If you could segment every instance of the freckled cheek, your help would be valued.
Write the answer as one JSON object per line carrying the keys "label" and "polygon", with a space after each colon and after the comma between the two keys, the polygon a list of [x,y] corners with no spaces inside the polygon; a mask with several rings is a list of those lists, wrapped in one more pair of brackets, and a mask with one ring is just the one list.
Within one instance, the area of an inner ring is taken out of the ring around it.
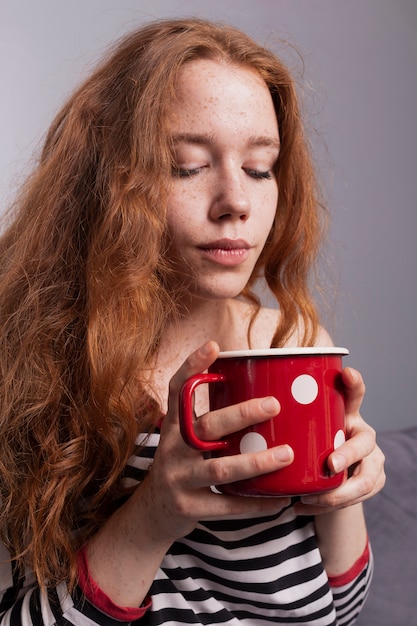
{"label": "freckled cheek", "polygon": [[177,207],[177,211],[178,210],[186,211],[187,209],[191,209],[195,206],[196,202],[202,202],[206,195],[206,190],[198,188],[189,188],[192,187],[188,184],[186,188],[182,189],[180,188],[175,190],[171,195],[170,204]]}
{"label": "freckled cheek", "polygon": [[171,197],[168,207],[168,212],[167,217],[168,227],[171,232],[180,231],[186,231],[191,229],[193,224],[205,218],[207,210],[207,200],[204,194],[194,191],[188,190],[185,192],[176,192],[174,197]]}
{"label": "freckled cheek", "polygon": [[177,202],[170,205],[167,217],[167,224],[171,242],[174,247],[181,247],[181,245],[189,240],[196,231],[201,231],[201,225],[195,223],[195,219],[196,211],[184,206],[181,202]]}
{"label": "freckled cheek", "polygon": [[259,211],[263,214],[266,219],[271,218],[272,221],[274,219],[278,204],[278,199],[279,195],[278,192],[278,188],[273,191],[269,190],[257,198],[256,206],[258,207]]}

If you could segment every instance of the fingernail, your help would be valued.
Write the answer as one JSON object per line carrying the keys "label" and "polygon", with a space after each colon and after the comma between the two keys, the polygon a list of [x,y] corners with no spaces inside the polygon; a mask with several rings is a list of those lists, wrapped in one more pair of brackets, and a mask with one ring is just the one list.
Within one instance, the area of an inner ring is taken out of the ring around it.
{"label": "fingernail", "polygon": [[348,370],[350,375],[353,382],[354,383],[358,382],[359,378],[358,372],[350,367],[345,368]]}
{"label": "fingernail", "polygon": [[345,469],[346,459],[344,455],[339,453],[340,454],[334,454],[332,457],[332,464],[335,472],[338,473]]}
{"label": "fingernail", "polygon": [[303,496],[301,497],[301,501],[303,504],[314,505],[318,503],[319,501],[317,496],[311,495],[309,496]]}
{"label": "fingernail", "polygon": [[293,453],[291,448],[287,445],[282,445],[284,446],[277,447],[274,451],[274,456],[277,460],[281,462],[285,462],[291,460],[293,456]]}
{"label": "fingernail", "polygon": [[204,345],[200,347],[200,354],[205,357],[210,355],[212,351],[213,348],[211,342],[209,342]]}
{"label": "fingernail", "polygon": [[275,415],[278,413],[279,409],[279,404],[277,400],[273,397],[272,396],[267,398],[266,398],[262,401],[261,406],[264,411],[270,414]]}

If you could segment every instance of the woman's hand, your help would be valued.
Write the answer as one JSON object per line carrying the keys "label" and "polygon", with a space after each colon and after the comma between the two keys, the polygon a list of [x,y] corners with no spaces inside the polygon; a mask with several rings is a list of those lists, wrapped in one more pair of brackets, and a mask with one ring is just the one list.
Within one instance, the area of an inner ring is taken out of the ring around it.
{"label": "woman's hand", "polygon": [[[188,377],[205,370],[217,357],[220,347],[211,341],[188,358],[171,380],[169,394],[169,408],[162,425],[160,441],[150,470],[146,478],[126,502],[114,513],[88,542],[87,551],[90,574],[104,592],[119,606],[139,606],[146,596],[161,562],[172,543],[193,530],[199,520],[258,512],[273,513],[290,504],[290,498],[247,498],[213,493],[209,486],[234,481],[277,470],[292,462],[293,456],[291,448],[285,445],[261,452],[205,460],[203,453],[190,448],[183,440],[179,428],[178,401],[180,389]],[[195,428],[200,439],[215,440],[247,425],[267,420],[280,411],[279,403],[273,397],[253,400],[217,411],[208,413],[197,420]]]}
{"label": "woman's hand", "polygon": [[[188,377],[205,370],[218,357],[218,345],[211,341],[189,357],[171,380],[169,396],[169,408],[161,429],[161,437],[150,472],[139,487],[88,542],[88,557],[91,576],[116,604],[123,606],[139,606],[145,597],[163,558],[172,543],[193,530],[199,520],[256,513],[273,513],[290,504],[290,498],[248,498],[215,493],[209,488],[215,484],[224,484],[281,469],[293,461],[293,451],[286,445],[260,452],[206,459],[202,453],[191,448],[184,443],[179,429],[178,400],[180,389]],[[317,496],[317,502],[310,504],[300,502],[296,506],[300,514],[329,513],[316,518],[317,534],[325,565],[330,572],[345,571],[361,552],[367,538],[362,513],[349,505],[360,501],[377,492],[384,484],[383,456],[375,442],[375,433],[360,417],[359,410],[365,387],[358,373],[348,369],[343,372],[346,400],[346,419],[348,439],[328,460],[332,469],[353,468],[351,477],[338,490]],[[268,420],[281,410],[276,399],[262,397],[201,416],[195,424],[196,435],[202,439],[215,440],[251,424]]]}
{"label": "woman's hand", "polygon": [[[178,401],[180,389],[188,377],[205,370],[217,357],[220,348],[215,342],[209,342],[189,357],[170,381],[168,412],[163,421],[160,442],[149,474],[136,494],[143,504],[148,501],[148,511],[154,532],[173,541],[191,532],[199,520],[264,511],[276,511],[290,504],[289,498],[249,498],[213,493],[209,486],[224,484],[277,470],[292,462],[293,456],[291,448],[286,445],[260,452],[216,458],[204,458],[203,452],[194,450],[184,443],[179,430]],[[278,401],[272,397],[252,400],[203,415],[196,421],[195,430],[198,437],[204,440],[216,440],[249,425],[267,420],[278,413],[280,409]]]}
{"label": "woman's hand", "polygon": [[376,435],[374,429],[365,422],[359,413],[365,390],[365,385],[359,372],[351,368],[345,368],[342,373],[345,397],[346,442],[330,455],[328,462],[330,469],[335,472],[348,470],[348,478],[343,485],[336,489],[326,493],[302,497],[300,502],[294,507],[297,513],[305,515],[315,515],[350,506],[361,502],[375,495],[385,485],[384,460],[383,453],[376,443]]}

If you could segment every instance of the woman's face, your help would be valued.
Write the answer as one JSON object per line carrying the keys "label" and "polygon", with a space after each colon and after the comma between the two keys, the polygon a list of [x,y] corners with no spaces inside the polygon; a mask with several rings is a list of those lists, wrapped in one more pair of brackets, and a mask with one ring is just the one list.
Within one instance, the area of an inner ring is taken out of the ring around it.
{"label": "woman's face", "polygon": [[273,172],[279,150],[279,130],[271,96],[266,85],[259,75],[250,69],[211,60],[200,59],[187,64],[182,70],[177,83],[176,98],[169,107],[169,129],[175,146],[175,166],[173,170],[168,208],[168,224],[171,240],[170,255],[175,263],[181,283],[186,285],[191,298],[218,299],[236,297],[246,285],[265,243],[274,220],[278,198],[277,182]]}

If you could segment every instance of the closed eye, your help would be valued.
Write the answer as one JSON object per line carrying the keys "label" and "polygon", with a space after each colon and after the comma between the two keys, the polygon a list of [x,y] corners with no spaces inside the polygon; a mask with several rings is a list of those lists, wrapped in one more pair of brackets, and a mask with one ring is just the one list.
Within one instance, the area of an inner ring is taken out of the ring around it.
{"label": "closed eye", "polygon": [[272,175],[271,171],[261,171],[249,168],[245,168],[246,173],[253,178],[257,179],[258,180],[267,180],[272,179]]}
{"label": "closed eye", "polygon": [[202,167],[194,168],[185,168],[175,167],[173,168],[172,169],[172,175],[179,178],[183,178],[190,177],[199,173],[203,169]]}

